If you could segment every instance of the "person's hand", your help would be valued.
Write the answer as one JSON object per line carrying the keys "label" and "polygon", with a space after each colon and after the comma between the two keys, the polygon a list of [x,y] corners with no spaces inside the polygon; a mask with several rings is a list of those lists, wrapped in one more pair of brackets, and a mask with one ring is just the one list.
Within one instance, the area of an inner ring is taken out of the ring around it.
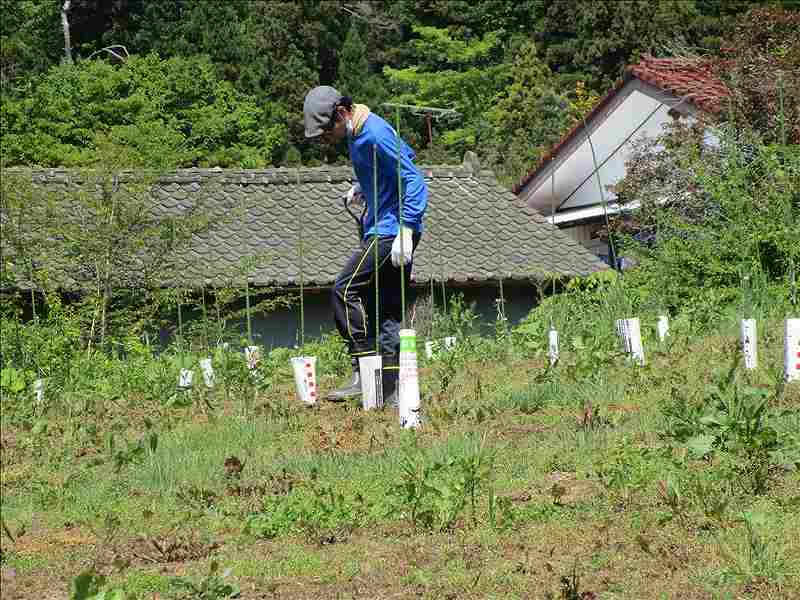
{"label": "person's hand", "polygon": [[353,185],[347,193],[347,201],[348,205],[355,203],[362,203],[363,199],[363,196],[360,184],[358,182]]}
{"label": "person's hand", "polygon": [[398,267],[402,264],[407,265],[411,262],[413,253],[413,229],[403,226],[398,233],[393,243],[391,251],[391,261],[394,266]]}

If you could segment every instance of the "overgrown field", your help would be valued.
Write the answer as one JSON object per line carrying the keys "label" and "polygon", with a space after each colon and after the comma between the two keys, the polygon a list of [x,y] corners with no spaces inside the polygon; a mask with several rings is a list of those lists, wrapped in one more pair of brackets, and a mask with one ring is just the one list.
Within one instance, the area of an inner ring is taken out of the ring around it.
{"label": "overgrown field", "polygon": [[[800,596],[800,385],[781,386],[782,324],[778,319],[761,321],[760,368],[748,373],[740,364],[735,320],[723,321],[715,334],[696,332],[678,318],[665,345],[655,342],[653,319],[644,318],[648,364],[638,368],[620,354],[609,323],[592,336],[563,335],[561,363],[550,370],[542,353],[542,325],[533,318],[512,331],[500,324],[494,338],[462,336],[456,349],[422,364],[421,377],[425,424],[419,431],[401,431],[394,411],[364,412],[355,404],[325,404],[309,410],[295,399],[287,350],[274,350],[251,377],[240,354],[220,350],[214,357],[219,378],[214,391],[174,392],[178,367],[172,358],[89,361],[39,405],[5,378],[2,430],[2,598],[65,598],[78,582],[117,598],[309,598],[793,598]],[[319,357],[323,393],[345,372],[347,359],[337,341],[330,338],[305,349]]]}

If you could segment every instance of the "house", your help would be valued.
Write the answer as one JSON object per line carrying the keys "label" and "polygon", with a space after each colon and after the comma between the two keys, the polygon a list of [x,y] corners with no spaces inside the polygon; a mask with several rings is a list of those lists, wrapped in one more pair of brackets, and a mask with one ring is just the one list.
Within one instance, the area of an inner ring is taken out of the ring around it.
{"label": "house", "polygon": [[[156,211],[175,215],[192,204],[193,198],[206,197],[203,208],[208,214],[211,227],[194,237],[180,259],[174,284],[188,289],[225,284],[244,257],[261,256],[247,278],[252,289],[273,287],[298,293],[302,280],[305,332],[312,337],[334,329],[329,294],[336,275],[358,243],[357,225],[343,207],[343,198],[354,180],[350,167],[250,170],[186,169],[161,178],[151,191]],[[606,265],[572,238],[548,223],[544,217],[498,184],[492,172],[482,170],[473,154],[459,166],[421,167],[429,187],[429,201],[422,240],[414,258],[413,283],[423,295],[433,287],[440,305],[442,297],[461,290],[469,302],[474,301],[486,322],[493,322],[497,313],[495,303],[502,280],[506,316],[513,321],[525,316],[539,298],[535,287],[547,277],[570,278],[606,269]],[[295,344],[300,323],[299,305],[258,317],[253,325],[259,341],[267,346]],[[64,170],[40,171],[36,177],[38,183],[54,189],[69,176]]]}
{"label": "house", "polygon": [[713,73],[708,62],[696,59],[646,57],[640,63],[628,67],[622,79],[607,93],[581,122],[572,128],[511,190],[530,207],[547,216],[549,221],[609,263],[609,244],[597,234],[604,228],[606,215],[620,212],[613,186],[624,177],[633,142],[645,136],[654,137],[663,132],[663,126],[674,118],[696,118],[700,113],[718,114],[727,94],[726,87]]}

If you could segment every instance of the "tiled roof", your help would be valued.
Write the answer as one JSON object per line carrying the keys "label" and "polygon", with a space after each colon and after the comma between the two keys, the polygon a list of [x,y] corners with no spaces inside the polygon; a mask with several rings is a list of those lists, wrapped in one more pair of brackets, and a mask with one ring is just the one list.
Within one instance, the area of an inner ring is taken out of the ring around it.
{"label": "tiled roof", "polygon": [[602,113],[628,81],[635,78],[650,84],[664,91],[689,101],[702,110],[711,113],[719,112],[722,102],[727,95],[727,89],[724,84],[713,72],[711,63],[706,60],[679,58],[664,58],[660,59],[647,56],[640,63],[626,67],[624,76],[603,96],[582,121],[573,126],[539,161],[512,189],[515,194],[519,193],[577,134],[584,130],[584,124],[590,123],[596,115]]}
{"label": "tiled roof", "polygon": [[[349,167],[252,170],[182,170],[161,179],[152,192],[157,210],[178,213],[192,204],[192,198],[207,197],[204,206],[212,226],[194,238],[181,260],[181,285],[217,284],[236,269],[242,257],[260,255],[264,257],[249,279],[256,285],[297,286],[300,281],[300,239],[303,235],[304,281],[307,286],[329,286],[358,242],[355,222],[345,211],[341,199],[351,185],[352,171]],[[432,278],[466,285],[493,279],[538,279],[545,273],[558,273],[564,276],[585,275],[607,267],[576,241],[547,222],[545,218],[498,184],[493,174],[466,163],[454,166],[422,167],[430,191],[423,238],[415,255],[414,278],[420,282]],[[50,171],[39,174],[38,181],[56,183],[65,179],[65,171]]]}
{"label": "tiled roof", "polygon": [[710,113],[718,113],[721,109],[721,105],[728,94],[726,86],[713,72],[711,61],[705,60],[678,58],[663,58],[645,57],[640,63],[628,67],[627,71],[633,76],[663,90],[690,101],[699,108]]}

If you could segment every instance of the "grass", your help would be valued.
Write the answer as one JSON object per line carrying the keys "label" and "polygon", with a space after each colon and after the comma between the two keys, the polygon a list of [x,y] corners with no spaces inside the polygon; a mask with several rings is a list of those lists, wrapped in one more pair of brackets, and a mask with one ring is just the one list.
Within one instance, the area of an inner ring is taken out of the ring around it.
{"label": "grass", "polygon": [[[678,399],[701,409],[714,369],[728,366],[735,337],[682,338],[649,353],[646,368],[633,367],[611,352],[590,369],[566,348],[559,367],[549,372],[541,359],[511,355],[489,359],[466,347],[452,364],[423,364],[423,401],[429,421],[417,432],[401,432],[391,411],[364,413],[354,406],[324,404],[311,411],[293,400],[291,375],[281,371],[252,397],[220,396],[210,409],[195,401],[186,407],[115,402],[97,416],[47,415],[45,426],[3,421],[2,518],[7,529],[2,546],[2,598],[66,597],[73,577],[91,565],[130,598],[181,598],[180,582],[211,582],[211,563],[228,570],[242,598],[405,598],[800,598],[800,482],[797,450],[800,389],[788,386],[781,397],[773,394],[780,338],[764,335],[759,371],[742,375],[742,387],[768,390],[768,414],[782,452],[769,460],[754,450],[723,450],[721,445],[700,456],[675,431],[668,407]],[[765,487],[756,493],[739,484],[744,456],[765,474]],[[732,444],[737,438],[725,430],[714,444]]]}

